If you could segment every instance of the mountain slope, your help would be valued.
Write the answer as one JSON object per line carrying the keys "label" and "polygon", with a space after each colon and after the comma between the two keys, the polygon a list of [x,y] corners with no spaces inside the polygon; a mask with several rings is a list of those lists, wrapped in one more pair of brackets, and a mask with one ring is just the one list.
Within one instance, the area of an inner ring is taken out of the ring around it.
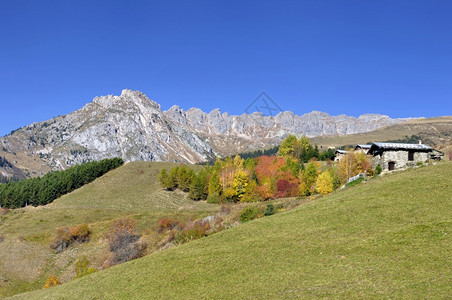
{"label": "mountain slope", "polygon": [[372,132],[339,136],[320,136],[311,139],[311,142],[323,147],[327,147],[349,145],[364,144],[368,142],[383,141],[398,139],[402,139],[414,135],[420,136],[423,142],[445,152],[452,151],[452,116],[443,116],[445,117],[429,118],[423,119],[423,118],[412,120],[378,129]]}
{"label": "mountain slope", "polygon": [[[24,208],[11,210],[2,215],[0,210],[0,297],[41,288],[49,276],[56,274],[64,281],[74,278],[74,264],[79,257],[86,255],[94,266],[100,268],[108,255],[108,247],[104,237],[115,219],[123,217],[131,217],[137,220],[137,228],[150,243],[149,251],[156,251],[152,243],[154,236],[152,231],[159,218],[170,216],[183,220],[213,215],[221,208],[217,205],[209,204],[204,201],[193,201],[187,197],[187,193],[166,191],[159,187],[158,176],[161,168],[171,168],[177,165],[173,163],[153,162],[130,162],[110,172],[90,183],[64,196],[45,206]],[[49,247],[53,236],[60,226],[75,226],[80,224],[88,224],[92,232],[91,241],[57,254]],[[196,170],[202,166],[189,166]]]}
{"label": "mountain slope", "polygon": [[441,163],[435,166],[413,169],[388,175],[353,188],[342,190],[331,195],[306,204],[286,213],[260,219],[181,246],[164,251],[49,289],[18,295],[17,299],[88,299],[111,298],[133,299],[150,298],[180,299],[217,298],[223,299],[240,298],[395,298],[424,298],[447,299],[452,293],[451,279],[452,187],[450,180],[452,173],[452,163]]}
{"label": "mountain slope", "polygon": [[120,96],[109,96],[97,97],[82,108],[72,113],[43,122],[35,123],[17,130],[7,136],[0,138],[0,155],[10,161],[16,161],[15,166],[21,169],[29,176],[41,175],[51,169],[55,170],[62,169],[72,165],[88,161],[114,157],[120,157],[127,161],[166,161],[195,163],[208,160],[217,155],[223,156],[276,144],[289,134],[313,136],[329,134],[338,135],[365,132],[404,121],[400,119],[395,120],[383,115],[364,115],[357,118],[343,115],[333,116],[320,112],[314,112],[298,116],[290,112],[282,112],[275,116],[264,116],[260,113],[244,114],[234,117],[217,109],[207,113],[195,108],[184,111],[175,105],[164,113],[158,104],[137,91],[123,90]]}

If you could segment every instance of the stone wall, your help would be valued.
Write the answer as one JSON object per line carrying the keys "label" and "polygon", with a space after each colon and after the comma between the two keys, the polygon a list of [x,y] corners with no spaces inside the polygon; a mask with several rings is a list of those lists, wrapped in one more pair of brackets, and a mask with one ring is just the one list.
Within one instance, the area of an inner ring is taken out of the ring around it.
{"label": "stone wall", "polygon": [[395,170],[399,169],[403,169],[403,168],[416,166],[417,162],[426,162],[429,158],[429,153],[425,152],[414,152],[414,161],[408,161],[408,151],[399,150],[397,151],[385,151],[380,155],[376,155],[372,157],[372,163],[375,168],[379,164],[383,170],[388,170],[389,162],[395,162]]}

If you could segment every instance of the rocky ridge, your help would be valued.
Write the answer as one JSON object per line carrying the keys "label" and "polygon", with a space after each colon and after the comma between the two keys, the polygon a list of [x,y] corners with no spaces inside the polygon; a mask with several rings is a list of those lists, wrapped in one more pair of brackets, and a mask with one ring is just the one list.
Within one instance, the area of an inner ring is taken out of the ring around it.
{"label": "rocky ridge", "polygon": [[[11,134],[0,138],[0,155],[16,161],[18,153],[33,159],[54,170],[68,168],[66,167],[88,161],[119,156],[128,161],[144,160],[149,161],[170,161],[194,163],[205,161],[218,155],[222,156],[273,145],[280,142],[287,134],[305,135],[309,137],[324,135],[340,135],[366,132],[403,121],[402,119],[394,119],[381,115],[363,115],[357,118],[344,115],[332,116],[326,113],[316,111],[299,116],[289,111],[282,112],[275,116],[264,116],[260,113],[230,115],[217,109],[207,113],[197,108],[192,108],[185,111],[178,106],[174,106],[163,112],[159,104],[149,99],[142,92],[125,89],[118,97],[113,95],[97,97],[78,111],[43,122],[34,123],[15,131]],[[31,175],[41,175],[35,170],[37,166],[32,167],[22,164],[19,159],[17,166]]]}

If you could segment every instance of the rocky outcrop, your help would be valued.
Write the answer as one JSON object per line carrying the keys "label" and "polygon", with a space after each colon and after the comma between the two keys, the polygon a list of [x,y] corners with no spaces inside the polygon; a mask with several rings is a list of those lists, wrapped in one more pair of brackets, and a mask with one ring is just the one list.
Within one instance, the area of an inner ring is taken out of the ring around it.
{"label": "rocky outcrop", "polygon": [[0,138],[0,148],[6,153],[21,153],[29,157],[37,156],[43,164],[55,170],[88,161],[114,157],[120,157],[127,161],[143,160],[150,161],[174,161],[194,163],[204,161],[218,155],[227,155],[242,151],[265,147],[278,143],[289,134],[313,136],[350,134],[370,131],[385,126],[400,122],[381,115],[363,115],[357,118],[343,115],[335,116],[316,111],[299,116],[287,111],[274,116],[264,116],[260,113],[230,115],[217,109],[207,113],[197,108],[192,108],[185,111],[176,105],[163,112],[159,104],[149,99],[139,91],[123,90],[121,95],[96,97],[93,101],[75,112],[46,121],[32,124],[16,131],[10,135]]}

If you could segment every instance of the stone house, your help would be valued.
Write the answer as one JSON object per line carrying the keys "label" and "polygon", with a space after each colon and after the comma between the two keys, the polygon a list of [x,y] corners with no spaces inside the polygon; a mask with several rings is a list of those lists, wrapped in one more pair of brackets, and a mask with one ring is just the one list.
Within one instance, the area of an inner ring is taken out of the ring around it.
{"label": "stone house", "polygon": [[419,162],[423,163],[431,159],[434,149],[421,143],[417,144],[393,143],[373,143],[369,149],[368,154],[372,155],[372,164],[375,168],[379,164],[383,171],[390,171],[415,166]]}

